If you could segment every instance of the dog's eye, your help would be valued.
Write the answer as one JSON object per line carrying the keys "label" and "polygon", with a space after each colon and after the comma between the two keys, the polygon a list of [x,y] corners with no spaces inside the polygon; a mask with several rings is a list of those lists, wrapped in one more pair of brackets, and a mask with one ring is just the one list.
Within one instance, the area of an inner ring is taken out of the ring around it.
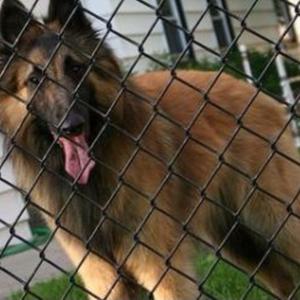
{"label": "dog's eye", "polygon": [[74,79],[78,79],[78,77],[83,75],[84,71],[86,68],[85,64],[81,63],[80,61],[76,60],[69,56],[67,56],[65,60],[65,71],[68,75],[73,77]]}
{"label": "dog's eye", "polygon": [[28,81],[29,81],[29,83],[35,86],[37,86],[39,84],[40,80],[41,79],[37,76],[34,75],[30,77]]}
{"label": "dog's eye", "polygon": [[83,66],[79,64],[75,64],[71,66],[71,69],[72,73],[76,74],[80,73],[83,69]]}

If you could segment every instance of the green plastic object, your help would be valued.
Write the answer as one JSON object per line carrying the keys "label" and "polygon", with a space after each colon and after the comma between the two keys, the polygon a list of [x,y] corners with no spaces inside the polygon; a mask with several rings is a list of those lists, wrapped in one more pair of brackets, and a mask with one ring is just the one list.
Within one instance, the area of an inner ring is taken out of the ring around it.
{"label": "green plastic object", "polygon": [[[48,239],[50,235],[50,230],[46,227],[37,227],[32,229],[33,238],[32,239],[29,243],[37,247],[45,243]],[[25,243],[23,243],[18,245],[10,246],[5,249],[3,257],[6,257],[24,252],[29,250],[33,248],[32,247]]]}

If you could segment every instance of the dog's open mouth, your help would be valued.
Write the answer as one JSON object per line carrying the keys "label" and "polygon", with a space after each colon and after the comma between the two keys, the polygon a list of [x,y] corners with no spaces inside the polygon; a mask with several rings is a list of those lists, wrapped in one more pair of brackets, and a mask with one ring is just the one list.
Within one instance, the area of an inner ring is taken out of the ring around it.
{"label": "dog's open mouth", "polygon": [[89,147],[87,142],[86,133],[78,133],[80,134],[67,136],[68,137],[61,136],[58,140],[63,150],[64,156],[64,166],[66,173],[74,179],[77,179],[77,183],[84,185],[88,183],[91,173],[91,172],[95,166],[95,163],[90,156],[88,151]]}
{"label": "dog's open mouth", "polygon": [[80,184],[84,185],[88,183],[93,169],[95,166],[95,161],[91,157],[89,152],[88,137],[89,129],[85,120],[82,116],[77,113],[71,112],[61,127],[59,135],[54,128],[49,129],[54,137],[54,138],[58,138],[58,142],[62,149],[64,158],[64,168],[66,173]]}

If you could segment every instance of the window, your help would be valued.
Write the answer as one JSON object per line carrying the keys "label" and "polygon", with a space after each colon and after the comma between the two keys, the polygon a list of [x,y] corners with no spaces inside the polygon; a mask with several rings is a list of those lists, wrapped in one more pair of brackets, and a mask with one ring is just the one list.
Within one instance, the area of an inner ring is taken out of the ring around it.
{"label": "window", "polygon": [[[187,39],[186,35],[184,31],[176,27],[176,25],[182,28],[187,29],[184,13],[182,8],[180,0],[164,0],[160,11],[162,15],[167,21],[162,20],[163,26],[170,52],[171,54],[181,53],[185,48],[187,43]],[[192,51],[190,48],[190,56],[193,56]],[[158,5],[162,2],[158,0]]]}
{"label": "window", "polygon": [[226,10],[227,8],[226,4],[224,0],[208,0],[208,4],[212,4],[210,11],[211,16],[213,25],[218,43],[220,50],[221,50],[228,47],[232,41],[234,37],[233,31],[229,17],[221,10],[215,7],[219,7],[222,8]]}

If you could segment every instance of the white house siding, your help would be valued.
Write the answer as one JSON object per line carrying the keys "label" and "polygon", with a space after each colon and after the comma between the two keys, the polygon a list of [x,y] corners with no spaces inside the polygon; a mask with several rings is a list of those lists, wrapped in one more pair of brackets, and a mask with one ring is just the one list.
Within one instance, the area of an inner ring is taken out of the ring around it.
{"label": "white house siding", "polygon": [[[13,183],[15,182],[10,162],[6,162],[0,170],[0,176],[2,180],[0,180],[0,219],[2,222],[0,222],[0,250],[4,246],[9,239],[11,235],[8,228],[3,222],[9,224],[13,224],[21,212],[24,207],[24,202],[22,198],[18,192],[2,181],[4,180]],[[15,227],[16,234],[27,240],[31,239],[31,233],[28,222],[29,218],[28,213],[25,211],[20,217],[16,226]],[[5,155],[3,151],[3,137],[4,136],[0,135],[0,163]],[[21,243],[20,239],[13,238],[9,245],[13,245]]]}
{"label": "white house siding", "polygon": [[[272,40],[276,41],[278,38],[277,19],[272,0],[260,0],[254,8],[246,20],[247,26],[262,35]],[[198,41],[204,45],[214,50],[218,50],[218,44],[211,19],[210,14],[207,13],[196,29],[194,36],[196,41]],[[189,29],[193,29],[196,23],[207,7],[207,0],[187,0],[183,1],[182,0]],[[250,7],[253,1],[243,0],[228,0],[226,1],[229,11],[239,17],[243,17]],[[264,47],[268,46],[265,41],[256,37],[255,35],[245,32],[240,38],[239,43],[247,45],[249,47]],[[242,28],[240,23],[233,18],[230,18],[235,35],[238,35]],[[207,56],[207,51],[195,46],[196,53],[198,57]]]}
{"label": "white house siding", "polygon": [[[140,44],[144,40],[143,49],[146,54],[163,54],[168,51],[168,47],[161,22],[158,22],[154,28],[149,32],[156,19],[155,10],[152,9],[135,0],[125,0],[120,7],[118,7],[120,0],[103,0],[111,5],[111,13],[108,14],[109,18],[118,6],[117,13],[113,19],[113,29],[126,38],[123,38],[112,32],[108,41],[111,46],[118,57],[121,58],[126,69],[130,68],[130,67],[139,54],[138,44]],[[133,72],[143,70],[149,68],[150,62],[144,55],[138,63],[133,71]],[[148,3],[154,5],[156,4],[156,0],[149,0]],[[101,24],[99,22],[95,24],[101,28]],[[91,8],[93,0],[89,0]],[[102,10],[98,10],[98,14],[102,14]]]}
{"label": "white house siding", "polygon": [[[127,70],[140,52],[134,42],[139,43],[143,41],[156,19],[155,11],[138,1],[134,0],[125,0],[119,8],[120,0],[82,0],[83,5],[94,13],[99,15],[107,21],[109,20],[112,14],[118,8],[117,13],[114,17],[112,23],[113,29],[130,40],[130,42],[112,32],[108,35],[107,40],[115,52],[117,56],[121,58]],[[259,0],[246,21],[247,25],[252,29],[274,41],[278,40],[278,35],[277,18],[274,9],[273,0]],[[161,22],[159,22],[152,30],[144,44],[143,48],[146,54],[158,55],[168,53],[168,47]],[[196,41],[211,49],[218,50],[218,45],[209,13],[207,13],[194,31],[194,37]],[[207,4],[207,0],[183,0],[182,5],[184,9],[189,29],[193,28],[205,10]],[[227,0],[228,7],[232,13],[242,18],[250,7],[253,1],[245,0]],[[244,32],[239,42],[251,47],[262,46],[267,46],[266,42],[254,35],[248,32]],[[40,0],[34,12],[40,15],[46,13],[49,0]],[[147,58],[143,57],[133,71],[139,71],[147,69],[151,66],[151,62]],[[96,19],[92,18],[95,27],[102,30],[102,34],[106,34],[106,23]],[[211,56],[208,52],[195,44],[194,49],[198,57],[207,57]],[[242,28],[240,23],[233,18],[230,18],[236,35],[240,32]],[[35,0],[23,0],[29,7]],[[148,0],[147,3],[156,5],[156,0]]]}
{"label": "white house siding", "polygon": [[[114,20],[113,25],[116,30],[130,39],[139,43],[144,39],[156,18],[155,11],[149,8],[138,1],[132,0],[125,0],[119,10]],[[272,0],[260,0],[255,7],[247,19],[247,24],[251,29],[268,38],[275,41],[278,39],[278,32],[277,19]],[[210,14],[208,12],[194,30],[194,35],[195,40],[207,47],[218,51],[218,44],[211,19]],[[158,55],[169,52],[162,24],[159,22],[152,31],[144,46],[145,53]],[[206,8],[207,4],[207,0],[184,0],[182,3],[189,29],[193,29]],[[139,53],[137,47],[126,41],[115,36],[112,45],[117,55],[125,61],[127,66]],[[232,13],[242,18],[250,7],[253,2],[246,0],[227,0],[228,7]],[[241,37],[240,43],[245,44],[249,47],[264,47],[269,46],[265,41],[250,33],[245,32]],[[197,57],[211,57],[210,53],[195,44],[194,49]],[[143,70],[152,64],[145,58],[135,70]],[[242,28],[240,23],[231,18],[234,32],[238,34]],[[110,4],[113,12],[120,0],[105,0],[103,1]],[[156,5],[156,0],[149,0],[148,3]],[[92,8],[93,2],[98,0],[88,0]],[[101,13],[100,6],[98,11]]]}
{"label": "white house siding", "polygon": [[[204,46],[214,50],[218,49],[218,45],[215,33],[214,32],[210,14],[207,11],[203,17],[203,15],[207,6],[207,0],[183,0],[182,3],[189,31],[190,30],[194,30],[194,34],[193,34],[195,41]],[[207,57],[208,59],[211,55],[209,52],[199,45],[195,44],[194,46],[194,50],[197,57],[200,58]],[[202,21],[198,24],[200,17],[202,17]]]}
{"label": "white house siding", "polygon": [[[297,42],[300,43],[300,19],[298,15],[295,20],[293,24],[294,24],[294,28],[296,36]],[[293,4],[289,6],[290,10],[290,13],[293,19],[294,17],[295,19],[296,13],[295,7],[299,4],[299,0],[290,0],[290,3]]]}
{"label": "white house siding", "polygon": [[[278,26],[278,20],[275,12],[273,0],[259,0],[251,12],[245,20],[247,25],[251,30],[255,31],[261,35],[275,42],[279,39]],[[252,5],[253,1],[243,0],[228,0],[227,3],[229,9],[232,13],[241,18],[243,18],[246,14]],[[249,47],[270,47],[271,45],[255,35],[249,32],[245,31],[240,38],[239,43],[247,45]],[[231,18],[231,20],[235,34],[237,36],[242,29],[240,22],[235,20],[236,19]]]}

